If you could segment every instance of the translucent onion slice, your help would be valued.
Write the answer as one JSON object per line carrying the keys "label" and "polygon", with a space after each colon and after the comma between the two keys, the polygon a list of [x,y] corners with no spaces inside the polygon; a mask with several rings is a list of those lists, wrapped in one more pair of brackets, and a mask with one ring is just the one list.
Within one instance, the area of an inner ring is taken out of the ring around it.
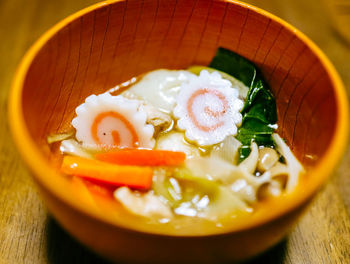
{"label": "translucent onion slice", "polygon": [[50,134],[47,138],[48,145],[49,144],[53,144],[51,143],[59,142],[66,139],[71,138],[74,134],[74,130],[72,130],[70,131],[65,133],[55,134]]}
{"label": "translucent onion slice", "polygon": [[69,139],[67,140],[63,140],[61,143],[60,150],[63,154],[67,154],[71,155],[76,156],[87,158],[94,158],[94,155],[95,151],[90,151],[85,148],[75,140],[73,139]]}
{"label": "translucent onion slice", "polygon": [[239,164],[239,167],[243,169],[252,174],[256,171],[256,168],[258,163],[259,153],[257,144],[254,142],[252,142],[251,147],[251,151],[248,157]]}
{"label": "translucent onion slice", "polygon": [[217,145],[213,147],[213,148],[210,155],[218,157],[230,163],[235,165],[237,164],[238,156],[238,151],[240,147],[242,144],[233,136],[227,136],[224,141]]}
{"label": "translucent onion slice", "polygon": [[276,143],[278,152],[283,155],[286,161],[286,163],[288,167],[289,175],[286,187],[286,190],[289,191],[293,190],[296,186],[298,182],[300,174],[305,172],[304,168],[294,155],[290,149],[284,141],[279,135],[275,133],[275,134],[272,135],[273,139]]}

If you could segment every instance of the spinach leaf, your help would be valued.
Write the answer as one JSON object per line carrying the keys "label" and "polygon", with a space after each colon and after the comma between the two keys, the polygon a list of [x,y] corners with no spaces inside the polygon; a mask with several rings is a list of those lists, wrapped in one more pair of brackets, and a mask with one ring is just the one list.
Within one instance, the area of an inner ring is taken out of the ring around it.
{"label": "spinach leaf", "polygon": [[247,87],[251,87],[251,86],[255,79],[256,75],[256,69],[254,65],[247,60],[241,56],[227,49],[219,48],[215,57],[214,57],[208,67],[214,68],[223,72],[227,73],[232,76],[244,83]]}
{"label": "spinach leaf", "polygon": [[239,163],[243,161],[246,157],[248,157],[251,151],[250,146],[245,145],[241,145],[243,146],[239,149],[238,154],[238,161]]}
{"label": "spinach leaf", "polygon": [[243,117],[242,124],[238,131],[236,138],[243,144],[239,152],[239,161],[244,160],[250,153],[250,146],[252,141],[256,142],[259,146],[275,146],[271,136],[274,130],[271,126],[277,122],[276,102],[268,86],[263,79],[261,74],[257,69],[253,63],[241,56],[229,50],[223,48],[219,48],[215,56],[209,66],[216,69],[231,75],[242,82],[249,87],[248,94],[241,112]]}
{"label": "spinach leaf", "polygon": [[275,124],[277,120],[276,109],[276,104],[274,99],[270,92],[268,90],[264,89],[265,90],[262,90],[259,96],[255,99],[254,104],[252,104],[250,108],[244,115],[244,119],[253,118],[255,118],[266,124]]}

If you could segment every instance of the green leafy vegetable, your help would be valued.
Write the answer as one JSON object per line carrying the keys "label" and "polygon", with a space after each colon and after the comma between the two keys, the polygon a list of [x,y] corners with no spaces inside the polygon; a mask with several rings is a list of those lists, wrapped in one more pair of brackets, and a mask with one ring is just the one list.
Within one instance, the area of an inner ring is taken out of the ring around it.
{"label": "green leafy vegetable", "polygon": [[264,81],[260,73],[256,68],[254,64],[241,56],[229,50],[223,48],[219,48],[216,55],[213,59],[209,66],[216,69],[231,75],[239,80],[249,87],[248,95],[247,95],[244,106],[241,112],[243,116],[242,124],[239,129],[236,137],[243,145],[239,151],[239,161],[244,160],[250,153],[250,145],[253,140],[260,146],[275,146],[272,137],[271,137],[274,130],[271,125],[274,125],[277,121],[276,103],[274,98],[267,85]]}
{"label": "green leafy vegetable", "polygon": [[251,87],[253,83],[256,78],[257,73],[254,65],[247,60],[241,56],[229,50],[223,48],[219,48],[216,55],[213,59],[209,65],[209,67],[214,68],[221,71],[233,76],[244,83],[247,87]]}
{"label": "green leafy vegetable", "polygon": [[244,121],[244,127],[243,125],[239,128],[239,132],[236,137],[242,144],[243,145],[249,145],[249,147],[251,143],[251,139],[255,139],[254,140],[259,146],[262,145],[266,146],[271,145],[268,139],[269,139],[274,130],[274,129],[268,126],[264,123],[257,119],[253,118],[249,118]]}

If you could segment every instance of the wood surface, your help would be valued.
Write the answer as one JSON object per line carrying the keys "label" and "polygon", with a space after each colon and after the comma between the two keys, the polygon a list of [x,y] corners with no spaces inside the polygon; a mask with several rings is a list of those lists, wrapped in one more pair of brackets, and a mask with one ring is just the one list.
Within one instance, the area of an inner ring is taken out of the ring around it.
{"label": "wood surface", "polygon": [[[77,243],[58,226],[49,216],[38,195],[35,187],[11,140],[6,120],[7,95],[16,66],[27,49],[41,34],[56,22],[79,9],[97,1],[69,0],[50,1],[36,0],[0,0],[0,82],[2,86],[0,92],[1,117],[3,121],[1,126],[0,145],[1,152],[0,161],[0,263],[104,263],[101,259]],[[349,217],[350,203],[350,181],[349,164],[350,157],[349,150],[342,163],[325,188],[319,194],[294,230],[286,240],[270,251],[252,262],[254,263],[350,263],[350,221]],[[349,44],[336,30],[337,24],[332,22],[332,17],[328,12],[327,7],[318,1],[268,0],[270,1],[249,1],[283,18],[307,34],[311,39],[315,41],[334,63],[347,87],[350,85]]]}

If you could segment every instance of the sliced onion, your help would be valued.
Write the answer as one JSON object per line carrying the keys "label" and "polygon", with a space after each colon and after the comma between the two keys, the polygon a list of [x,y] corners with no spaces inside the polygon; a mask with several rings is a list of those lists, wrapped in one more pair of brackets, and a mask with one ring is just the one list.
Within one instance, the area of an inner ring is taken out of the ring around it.
{"label": "sliced onion", "polygon": [[64,133],[56,134],[52,134],[47,137],[47,141],[49,145],[50,144],[64,140],[69,138],[73,136],[74,134],[74,130],[71,130],[71,131]]}
{"label": "sliced onion", "polygon": [[293,190],[297,184],[299,179],[300,174],[305,172],[305,171],[303,167],[293,154],[290,149],[281,137],[277,134],[273,134],[272,136],[277,146],[277,150],[284,156],[289,172],[289,176],[286,187],[286,190],[289,191]]}
{"label": "sliced onion", "polygon": [[94,156],[92,151],[90,151],[86,148],[85,148],[75,140],[73,139],[67,139],[69,140],[64,140],[61,142],[60,151],[64,154],[68,154],[81,157],[88,158],[93,158]]}
{"label": "sliced onion", "polygon": [[211,153],[211,156],[215,156],[220,158],[230,163],[235,165],[237,164],[238,156],[238,151],[240,147],[242,144],[233,136],[227,136],[223,142],[222,142],[218,145],[213,147],[213,149]]}
{"label": "sliced onion", "polygon": [[256,171],[259,155],[258,148],[257,144],[254,142],[252,142],[251,147],[251,151],[248,157],[239,164],[239,167],[243,169],[252,174]]}

